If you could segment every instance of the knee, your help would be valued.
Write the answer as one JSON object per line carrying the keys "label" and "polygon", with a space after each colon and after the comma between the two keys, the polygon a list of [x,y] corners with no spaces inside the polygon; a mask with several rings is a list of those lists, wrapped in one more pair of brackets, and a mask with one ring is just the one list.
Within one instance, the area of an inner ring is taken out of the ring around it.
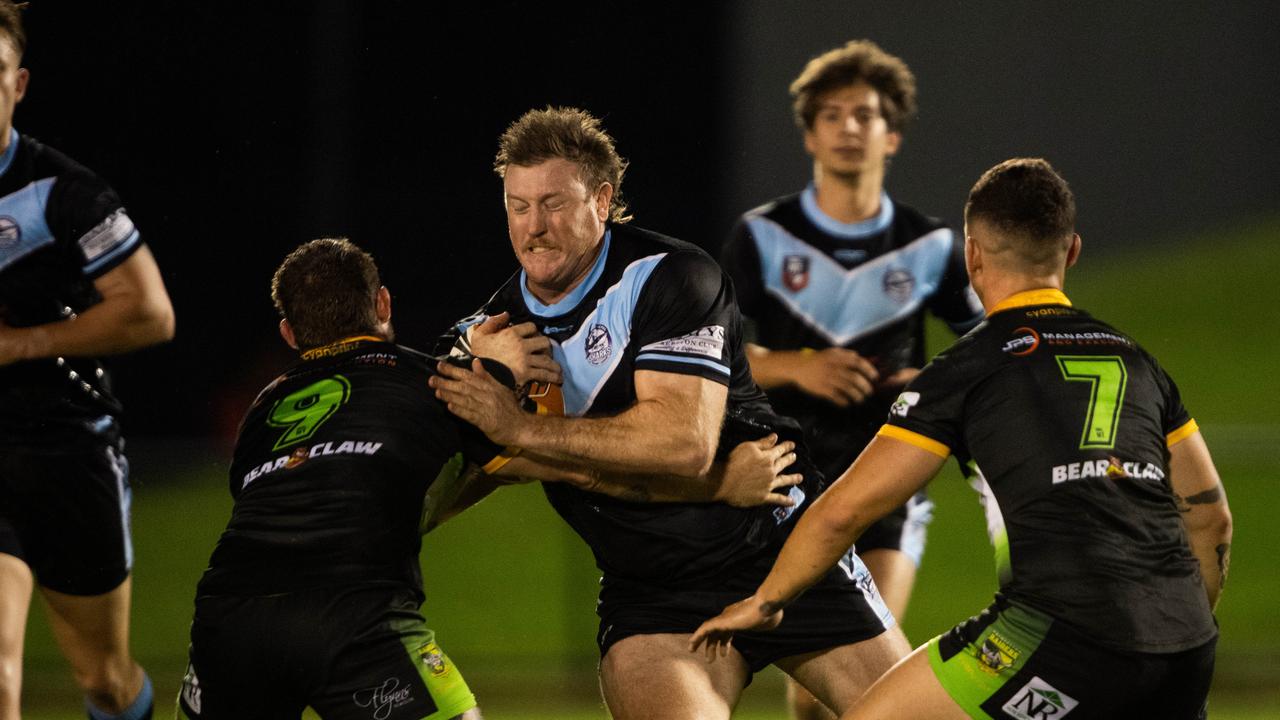
{"label": "knee", "polygon": [[20,657],[14,658],[0,655],[0,709],[4,708],[4,701],[11,698],[15,699],[20,695],[22,676],[22,665]]}

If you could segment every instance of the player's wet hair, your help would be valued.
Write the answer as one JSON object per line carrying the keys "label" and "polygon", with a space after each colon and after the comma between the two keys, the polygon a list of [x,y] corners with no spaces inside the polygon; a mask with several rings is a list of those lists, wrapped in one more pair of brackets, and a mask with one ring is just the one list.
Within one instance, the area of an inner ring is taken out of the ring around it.
{"label": "player's wet hair", "polygon": [[798,77],[790,85],[795,120],[803,130],[812,129],[823,96],[830,92],[864,81],[877,91],[880,97],[882,114],[890,131],[902,132],[916,113],[916,82],[913,74],[901,59],[886,52],[870,40],[853,40],[838,48],[826,52],[810,60]]}
{"label": "player's wet hair", "polygon": [[300,349],[319,347],[351,336],[371,333],[378,327],[376,296],[381,284],[376,264],[369,254],[345,238],[321,238],[305,243],[290,253],[275,272],[271,285],[271,295],[276,308],[291,326]]}
{"label": "player's wet hair", "polygon": [[1013,158],[1000,163],[984,173],[971,189],[964,210],[965,225],[979,218],[995,227],[1026,264],[1038,268],[1051,269],[1063,258],[1075,232],[1076,212],[1075,198],[1067,182],[1046,160],[1039,158]]}
{"label": "player's wet hair", "polygon": [[556,158],[569,160],[580,167],[580,178],[590,193],[594,193],[602,183],[609,182],[613,189],[608,218],[615,223],[624,223],[631,219],[621,192],[621,184],[628,163],[617,153],[613,138],[603,129],[599,120],[586,111],[577,108],[549,106],[541,110],[530,110],[509,126],[500,138],[499,149],[494,162],[495,172],[503,178],[509,165],[529,167]]}
{"label": "player's wet hair", "polygon": [[16,3],[9,0],[0,0],[0,33],[4,34],[11,43],[19,58],[24,54],[26,46],[26,35],[22,20],[22,12],[27,7],[28,3]]}

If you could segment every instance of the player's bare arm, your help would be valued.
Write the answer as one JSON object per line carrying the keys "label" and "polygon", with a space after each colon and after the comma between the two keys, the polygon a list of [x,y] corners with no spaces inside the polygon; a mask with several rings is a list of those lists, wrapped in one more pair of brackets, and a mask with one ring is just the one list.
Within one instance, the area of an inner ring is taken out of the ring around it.
{"label": "player's bare arm", "polygon": [[531,322],[509,325],[510,314],[505,312],[489,317],[483,322],[468,329],[466,339],[472,356],[498,360],[512,370],[518,385],[524,385],[529,382],[550,383],[559,383],[563,381],[561,368],[551,356],[551,341]]}
{"label": "player's bare arm", "polygon": [[26,328],[13,328],[0,324],[0,366],[23,360],[63,356],[97,356],[124,353],[169,340],[174,333],[174,313],[157,265],[149,249],[144,244],[124,262],[95,281],[95,286],[102,298],[101,302],[67,320]]}
{"label": "player's bare arm", "polygon": [[431,384],[450,411],[479,428],[494,442],[611,471],[665,474],[687,477],[702,477],[711,469],[727,396],[727,387],[696,376],[640,370],[635,373],[636,403],[618,415],[601,418],[569,418],[523,413],[509,391],[490,377],[477,360],[471,372],[442,363]]}
{"label": "player's bare arm", "polygon": [[878,435],[852,465],[814,504],[799,522],[780,553],[771,571],[754,595],[730,606],[720,615],[704,623],[690,639],[690,649],[695,651],[704,644],[709,658],[726,655],[734,632],[755,629],[771,629],[781,621],[783,609],[839,561],[856,539],[872,522],[905,502],[938,472],[946,458],[903,441]]}
{"label": "player's bare arm", "polygon": [[835,347],[821,350],[772,350],[756,344],[747,344],[746,349],[753,376],[764,390],[791,385],[810,395],[821,398],[841,407],[860,404],[872,395],[880,378],[879,372],[871,362],[853,350]]}
{"label": "player's bare arm", "polygon": [[1225,492],[1203,437],[1197,430],[1170,447],[1170,483],[1187,530],[1191,547],[1198,561],[1211,607],[1215,607],[1226,580],[1229,565],[1232,536],[1232,519]]}

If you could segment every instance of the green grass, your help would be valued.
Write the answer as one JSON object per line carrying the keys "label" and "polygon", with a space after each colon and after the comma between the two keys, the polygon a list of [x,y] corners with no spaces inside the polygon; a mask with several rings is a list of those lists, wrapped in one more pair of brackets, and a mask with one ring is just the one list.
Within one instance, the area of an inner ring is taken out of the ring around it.
{"label": "green grass", "polygon": [[[1067,290],[1074,302],[1136,337],[1168,367],[1209,442],[1228,491],[1236,526],[1231,577],[1218,612],[1222,632],[1211,717],[1232,720],[1280,717],[1280,621],[1274,608],[1280,585],[1273,558],[1280,557],[1280,531],[1274,529],[1280,503],[1274,484],[1280,464],[1280,378],[1273,359],[1280,355],[1280,314],[1263,294],[1280,272],[1279,221],[1226,235],[1139,253],[1084,258],[1068,277]],[[490,719],[605,718],[595,685],[594,602],[598,577],[587,549],[553,513],[537,487],[507,489],[427,537],[423,555],[428,598],[424,610],[442,644],[468,677]],[[169,708],[183,670],[193,589],[230,509],[222,460],[199,448],[150,447],[139,439],[133,445],[137,563],[133,639],[135,654],[153,675],[161,708]],[[975,496],[951,466],[930,487],[938,507],[916,594],[903,627],[917,644],[986,606],[995,588],[992,554]],[[37,601],[28,633],[24,716],[30,720],[78,718],[80,700],[50,638]],[[737,718],[785,718],[777,673],[765,673],[749,688]]]}

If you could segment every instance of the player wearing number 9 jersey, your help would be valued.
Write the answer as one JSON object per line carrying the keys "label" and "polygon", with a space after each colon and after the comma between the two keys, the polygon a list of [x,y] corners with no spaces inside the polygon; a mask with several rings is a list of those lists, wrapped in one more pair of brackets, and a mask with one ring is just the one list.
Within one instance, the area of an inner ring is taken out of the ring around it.
{"label": "player wearing number 9 jersey", "polygon": [[953,453],[982,497],[1001,580],[991,607],[923,646],[882,678],[847,717],[982,718],[1135,717],[1202,718],[1212,673],[1217,628],[1212,613],[1225,576],[1231,530],[1224,494],[1206,447],[1172,380],[1154,359],[1125,334],[1073,307],[1061,289],[1063,275],[1079,254],[1080,238],[1074,234],[1074,200],[1064,180],[1043,160],[1017,159],[993,167],[975,186],[966,207],[966,265],[989,318],[929,364],[898,399],[877,438],[798,526],[770,576],[755,595],[704,626],[696,639],[719,643],[726,633],[774,613],[808,582],[806,566],[840,547],[834,538],[855,531],[927,482]]}

